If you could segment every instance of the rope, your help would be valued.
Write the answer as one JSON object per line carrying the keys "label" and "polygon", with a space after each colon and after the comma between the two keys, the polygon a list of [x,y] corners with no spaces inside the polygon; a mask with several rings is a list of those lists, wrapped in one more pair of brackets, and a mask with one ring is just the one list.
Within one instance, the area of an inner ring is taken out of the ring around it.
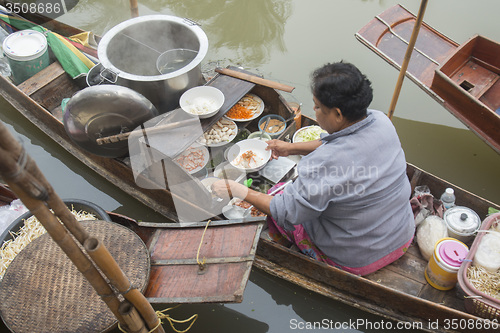
{"label": "rope", "polygon": [[[147,333],[151,333],[155,331],[162,323],[163,325],[162,319],[167,319],[167,320],[172,328],[176,333],[185,333],[189,331],[197,319],[199,314],[195,314],[190,317],[190,318],[183,320],[179,320],[172,318],[171,318],[169,314],[165,314],[165,312],[175,309],[181,305],[179,303],[179,305],[160,311],[156,311],[156,314],[159,319],[158,324],[152,329]],[[174,323],[178,324],[182,324],[192,321],[186,329],[181,331],[176,328],[175,329]],[[119,322],[118,324],[118,328],[121,332],[125,333],[129,333],[126,330],[122,329]]]}
{"label": "rope", "polygon": [[199,257],[201,247],[203,243],[204,237],[207,229],[211,221],[210,219],[207,223],[202,235],[202,237],[197,251],[197,255],[196,259],[199,266],[199,268],[202,272],[205,268],[205,264],[206,260],[207,259],[203,258],[203,261],[200,262]]}
{"label": "rope", "polygon": [[[190,330],[193,325],[197,319],[199,314],[195,314],[190,317],[190,318],[183,320],[177,320],[172,318],[167,314],[163,313],[176,308],[180,306],[181,305],[177,305],[177,306],[160,311],[156,311],[157,316],[160,320],[160,325],[161,323],[161,319],[167,319],[169,323],[173,330],[177,333],[184,333]],[[181,324],[189,322],[190,320],[191,322],[187,329],[181,331],[177,329],[174,327],[174,323],[179,323]],[[150,333],[154,331],[153,329]]]}

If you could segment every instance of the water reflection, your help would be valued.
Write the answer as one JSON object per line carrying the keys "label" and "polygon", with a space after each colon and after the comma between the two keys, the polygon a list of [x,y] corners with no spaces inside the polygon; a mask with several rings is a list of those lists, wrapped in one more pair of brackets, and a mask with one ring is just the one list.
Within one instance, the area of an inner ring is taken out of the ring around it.
{"label": "water reflection", "polygon": [[203,29],[209,37],[210,47],[214,53],[217,49],[228,48],[234,52],[238,61],[250,66],[255,66],[269,61],[271,52],[275,50],[282,53],[286,52],[286,46],[283,38],[286,23],[292,12],[292,2],[284,0],[210,0],[206,1],[192,0],[183,1],[173,0],[152,0],[144,3],[151,10],[164,13],[173,12],[176,16],[189,18],[201,24]]}

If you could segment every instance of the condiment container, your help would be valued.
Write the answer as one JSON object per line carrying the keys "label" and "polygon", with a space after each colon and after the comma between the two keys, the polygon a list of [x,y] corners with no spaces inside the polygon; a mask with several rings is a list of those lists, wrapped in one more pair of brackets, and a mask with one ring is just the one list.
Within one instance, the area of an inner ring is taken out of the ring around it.
{"label": "condiment container", "polygon": [[20,84],[49,65],[49,61],[48,44],[45,35],[40,32],[32,30],[23,30],[11,34],[4,39],[3,44],[3,50],[8,59],[12,73],[14,84]]}
{"label": "condiment container", "polygon": [[474,235],[480,227],[481,221],[477,213],[469,208],[462,206],[455,206],[445,211],[444,217],[448,230],[448,235],[453,238],[457,239],[465,243],[469,243],[473,239]]}
{"label": "condiment container", "polygon": [[436,243],[435,249],[432,257],[431,257],[425,270],[425,277],[428,283],[433,287],[440,290],[449,290],[453,288],[457,282],[457,273],[463,261],[466,257],[468,253],[468,248],[464,243],[452,238],[444,238]]}
{"label": "condiment container", "polygon": [[477,250],[474,256],[473,265],[482,267],[486,270],[493,273],[500,269],[500,233],[495,231],[490,231],[482,237],[482,239],[478,246]]}

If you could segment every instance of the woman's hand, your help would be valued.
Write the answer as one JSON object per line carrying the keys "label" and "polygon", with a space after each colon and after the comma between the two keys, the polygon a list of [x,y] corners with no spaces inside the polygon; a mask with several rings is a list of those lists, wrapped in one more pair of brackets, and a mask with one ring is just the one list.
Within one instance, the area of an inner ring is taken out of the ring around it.
{"label": "woman's hand", "polygon": [[275,139],[268,141],[265,142],[269,145],[266,148],[266,150],[272,150],[271,159],[277,159],[281,156],[285,157],[290,155],[291,153],[291,143]]}
{"label": "woman's hand", "polygon": [[222,179],[212,184],[211,189],[214,194],[221,198],[226,199],[233,197],[237,197],[243,199],[245,198],[248,192],[248,188],[245,186],[232,180],[226,180]]}

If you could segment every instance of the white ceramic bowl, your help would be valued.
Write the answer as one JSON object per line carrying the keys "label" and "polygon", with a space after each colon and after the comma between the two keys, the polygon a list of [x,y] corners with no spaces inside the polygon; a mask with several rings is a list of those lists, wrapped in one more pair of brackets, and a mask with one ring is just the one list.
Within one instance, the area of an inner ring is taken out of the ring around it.
{"label": "white ceramic bowl", "polygon": [[[258,141],[260,137],[262,132],[260,131],[259,131],[251,133],[248,137],[248,139],[258,139]],[[268,134],[263,132],[262,137],[260,140],[265,141],[267,141],[271,140],[271,136]]]}
{"label": "white ceramic bowl", "polygon": [[[248,139],[239,142],[233,145],[228,151],[227,158],[231,165],[238,169],[242,170],[246,172],[254,172],[264,168],[267,163],[271,157],[271,150],[266,150],[267,144],[266,142],[256,139]],[[243,155],[247,153],[253,153],[253,157],[247,160],[243,158]]]}
{"label": "white ceramic bowl", "polygon": [[191,115],[197,116],[202,119],[212,117],[219,111],[225,100],[224,94],[219,89],[209,86],[199,86],[190,89],[183,93],[179,101],[180,107],[187,113]]}

